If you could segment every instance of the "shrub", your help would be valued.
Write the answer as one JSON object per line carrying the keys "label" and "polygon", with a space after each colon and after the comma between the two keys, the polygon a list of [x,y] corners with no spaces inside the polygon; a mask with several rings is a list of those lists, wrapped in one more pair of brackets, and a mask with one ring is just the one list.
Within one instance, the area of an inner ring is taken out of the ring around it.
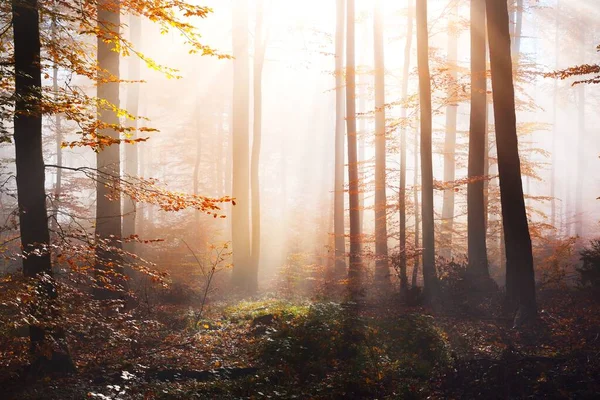
{"label": "shrub", "polygon": [[585,248],[580,251],[580,259],[582,262],[582,266],[576,270],[580,275],[580,281],[583,286],[590,286],[596,289],[600,289],[600,239],[595,239],[590,242],[590,246]]}

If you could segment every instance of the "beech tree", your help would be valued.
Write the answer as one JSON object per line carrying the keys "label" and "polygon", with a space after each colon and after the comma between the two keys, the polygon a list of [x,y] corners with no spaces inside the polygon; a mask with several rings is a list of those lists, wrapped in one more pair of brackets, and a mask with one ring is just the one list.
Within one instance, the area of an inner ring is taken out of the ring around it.
{"label": "beech tree", "polygon": [[248,14],[248,0],[236,0],[233,9],[233,34],[234,78],[232,119],[233,129],[233,141],[232,194],[237,204],[233,207],[232,220],[233,274],[232,276],[233,285],[245,293],[251,294],[257,291],[257,276],[254,272],[251,263],[249,198],[250,194],[249,169],[249,93]]}
{"label": "beech tree", "polygon": [[254,104],[253,137],[252,145],[251,164],[251,191],[252,211],[251,215],[252,227],[252,242],[251,247],[252,269],[252,276],[257,278],[260,258],[261,232],[260,188],[259,175],[261,143],[262,125],[262,83],[263,69],[266,47],[266,38],[263,31],[264,0],[258,0],[256,7],[256,20],[254,40],[255,40],[254,51],[254,61],[253,96]]}
{"label": "beech tree", "polygon": [[360,207],[359,200],[359,185],[357,145],[356,116],[356,74],[355,51],[355,0],[348,0],[347,5],[347,41],[346,45],[347,49],[346,56],[346,117],[347,125],[348,155],[349,187],[350,231],[350,254],[349,277],[354,288],[359,284],[362,266],[361,247],[361,237],[359,211]]}
{"label": "beech tree", "polygon": [[496,128],[496,142],[506,257],[506,299],[507,311],[515,312],[515,323],[519,324],[536,315],[536,302],[532,247],[523,193],[516,125],[515,100],[512,67],[508,7],[505,1],[486,0],[486,10],[491,69],[493,103]]}
{"label": "beech tree", "polygon": [[424,288],[425,295],[430,298],[435,296],[437,284],[437,278],[435,262],[434,213],[433,178],[432,145],[432,120],[431,87],[429,64],[429,56],[427,6],[427,0],[417,0],[416,6],[417,36],[419,83],[420,125],[421,184],[422,202],[423,248],[423,266]]}
{"label": "beech tree", "polygon": [[471,0],[471,91],[469,145],[468,174],[469,179],[468,186],[468,258],[469,268],[472,272],[484,276],[488,274],[486,239],[486,211],[484,199],[484,184],[487,147],[486,139],[487,131],[486,127],[487,123],[487,81],[485,27],[485,0]]}
{"label": "beech tree", "polygon": [[[105,138],[118,143],[99,149],[97,156],[97,169],[100,173],[96,188],[96,237],[98,241],[107,243],[96,247],[96,271],[99,275],[97,296],[101,298],[113,297],[116,289],[122,289],[126,287],[123,277],[124,271],[120,254],[117,250],[122,249],[121,200],[120,190],[113,190],[114,185],[118,186],[121,170],[119,138],[119,117],[112,107],[119,107],[120,53],[113,48],[118,44],[111,36],[110,32],[120,30],[120,3],[109,0],[100,0],[97,5],[98,31],[107,30],[104,35],[99,35],[97,39],[97,55],[98,65],[97,88],[97,96],[100,102],[98,112],[100,121],[107,126],[98,133],[101,138]],[[121,279],[114,279],[115,274],[121,275]]]}
{"label": "beech tree", "polygon": [[335,130],[335,149],[334,166],[335,170],[334,183],[334,238],[335,270],[337,276],[342,276],[346,270],[345,253],[344,204],[344,164],[345,158],[344,154],[345,126],[344,71],[344,45],[345,23],[345,0],[336,0],[336,23],[335,56],[336,111]]}
{"label": "beech tree", "polygon": [[[406,170],[407,164],[406,160],[407,154],[407,131],[408,121],[406,121],[407,111],[405,103],[401,109],[401,122],[402,124],[400,134],[400,171],[399,194],[399,237],[400,255],[399,259],[400,279],[400,286],[402,291],[406,290],[408,286],[407,267],[406,240]],[[407,25],[406,38],[404,52],[404,59],[402,81],[402,101],[407,102],[410,64],[413,32],[414,4],[412,0],[409,0],[407,14]]]}
{"label": "beech tree", "polygon": [[[456,159],[456,142],[458,109],[457,90],[458,64],[457,66],[458,50],[458,2],[454,2],[448,21],[448,67],[450,70],[450,82],[448,86],[447,97],[448,95],[446,110],[446,127],[444,147],[444,182],[452,182],[455,180]],[[454,225],[455,193],[453,186],[444,190],[442,213],[441,232],[440,236],[441,244],[441,256],[447,259],[451,259],[452,255],[452,240]]]}
{"label": "beech tree", "polygon": [[383,32],[384,28],[383,5],[382,0],[376,0],[375,5],[374,32],[374,54],[375,76],[375,198],[375,226],[376,264],[375,279],[380,282],[389,282],[389,270],[387,236],[387,207],[386,184],[386,123],[385,100],[385,72]]}
{"label": "beech tree", "polygon": [[[23,257],[23,272],[26,277],[36,280],[38,298],[33,306],[32,313],[49,313],[52,308],[43,305],[57,297],[57,292],[52,275],[52,270],[45,187],[45,170],[42,147],[42,87],[41,48],[39,24],[39,6],[37,0],[12,0],[12,22],[14,42],[15,99],[14,122],[14,132],[16,175],[21,244]],[[55,371],[60,365],[63,370],[73,371],[74,367],[65,348],[64,337],[55,327],[53,331],[48,332],[47,328],[39,323],[31,323],[29,327],[30,351],[36,358],[37,367],[43,372]],[[59,343],[63,356],[59,357],[56,351],[52,346],[52,342]],[[48,341],[48,333],[54,337]]]}
{"label": "beech tree", "polygon": [[[139,57],[130,57],[128,63],[128,79],[135,82],[129,84],[127,91],[126,109],[135,118],[127,120],[127,125],[132,128],[131,135],[134,140],[138,137],[137,133],[138,123],[137,117],[139,116],[140,78],[141,61]],[[136,234],[136,205],[134,199],[126,198],[124,202],[123,215],[123,237],[126,239]],[[124,171],[127,176],[138,176],[138,146],[125,144],[125,166]],[[142,31],[142,22],[140,16],[129,15],[129,33],[131,42],[135,45],[141,47]],[[135,240],[125,243],[126,251],[135,252]]]}

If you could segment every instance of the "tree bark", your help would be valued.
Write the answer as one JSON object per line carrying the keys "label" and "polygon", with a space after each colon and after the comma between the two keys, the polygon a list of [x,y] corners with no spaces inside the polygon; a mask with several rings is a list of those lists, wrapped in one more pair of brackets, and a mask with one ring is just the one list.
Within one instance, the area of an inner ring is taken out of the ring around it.
{"label": "tree bark", "polygon": [[233,272],[232,277],[234,287],[238,288],[243,294],[254,294],[257,290],[257,277],[253,272],[251,261],[250,234],[250,214],[249,149],[249,75],[248,0],[235,0],[233,10],[233,44],[234,70],[233,109],[233,157],[232,176],[233,196],[237,204],[233,208],[232,221]]}
{"label": "tree bark", "polygon": [[[455,2],[452,8],[448,23],[448,62],[450,70],[450,83],[447,94],[448,98],[448,103],[446,109],[446,128],[444,150],[444,181],[447,183],[455,181],[457,117],[458,107],[456,99],[458,89],[456,80],[458,76],[457,72],[458,42],[458,2]],[[452,247],[453,229],[455,202],[455,192],[453,186],[444,190],[442,213],[441,234],[441,242],[442,248],[440,254],[444,259],[449,260],[452,258]]]}
{"label": "tree bark", "polygon": [[375,241],[376,253],[375,280],[381,283],[389,283],[389,269],[387,235],[387,206],[386,183],[386,139],[385,86],[384,39],[384,8],[382,0],[376,0],[375,5],[374,30],[375,101],[375,225]]}
{"label": "tree bark", "polygon": [[[552,157],[551,162],[550,185],[551,211],[551,226],[556,228],[556,163],[557,147],[558,125],[558,79],[554,79],[553,96],[553,119],[552,142]],[[557,0],[555,12],[555,68],[559,69],[560,53],[559,47],[560,39],[560,0]]]}
{"label": "tree bark", "polygon": [[503,1],[486,0],[486,11],[488,28],[496,134],[496,143],[497,149],[503,223],[506,253],[506,289],[507,311],[516,311],[516,315],[522,320],[534,316],[536,312],[535,285],[531,239],[529,233],[523,191],[516,126],[515,97],[514,90],[507,3]]}
{"label": "tree bark", "polygon": [[264,0],[257,0],[256,7],[255,43],[254,47],[255,51],[254,58],[254,80],[253,89],[254,109],[253,136],[251,160],[251,199],[252,213],[251,217],[252,223],[252,245],[251,243],[252,274],[257,277],[258,273],[260,257],[261,214],[260,209],[260,189],[259,174],[262,128],[262,81],[263,69],[266,47],[266,38],[263,33]]}
{"label": "tree bark", "polygon": [[[58,215],[62,190],[62,168],[57,168],[56,173],[56,180],[54,189],[54,193],[52,217],[52,230],[56,231],[58,227]],[[62,117],[60,113],[56,113],[54,120],[55,122],[56,150],[56,165],[60,167],[63,163],[62,143],[63,139],[62,132]],[[58,70],[59,70],[57,57],[55,57],[53,61],[53,74],[52,78],[53,84],[53,91],[55,100],[58,100]],[[56,43],[58,43],[58,37],[56,16],[52,16],[51,28],[52,40]]]}
{"label": "tree bark", "polygon": [[[96,248],[96,271],[98,275],[98,289],[95,294],[99,299],[114,298],[120,296],[118,292],[127,289],[120,251],[122,247],[121,238],[122,232],[121,209],[121,196],[119,191],[111,188],[117,186],[120,175],[120,144],[114,144],[104,148],[97,153],[97,170],[107,175],[98,175],[97,189],[96,224],[96,239],[101,242]],[[119,94],[119,63],[120,55],[118,51],[114,51],[114,44],[104,42],[103,37],[99,36],[97,42],[97,55],[99,68],[98,72],[97,97],[116,107],[120,107]],[[109,0],[100,0],[97,5],[98,28],[106,34],[107,30],[116,31],[120,29],[120,6]],[[111,126],[118,126],[120,122],[117,113],[105,106],[100,106],[98,112],[100,121]],[[111,127],[100,130],[100,135],[112,139],[119,139],[119,132]]]}
{"label": "tree bark", "polygon": [[488,276],[488,266],[486,240],[486,215],[484,193],[485,166],[487,149],[486,136],[487,83],[486,64],[485,23],[485,0],[471,0],[471,99],[469,145],[468,172],[469,181],[468,186],[468,265],[470,272],[480,276]]}
{"label": "tree bark", "polygon": [[[586,101],[585,84],[579,84],[577,88],[577,107],[578,115],[577,119],[578,123],[577,150],[577,173],[575,193],[575,236],[583,237],[584,233],[583,196],[584,183],[585,173],[585,150],[588,143],[586,140],[586,121],[585,116]],[[583,64],[585,61],[586,37],[586,28],[582,25],[580,28],[580,59]]]}
{"label": "tree bark", "polygon": [[414,211],[415,221],[415,228],[414,249],[415,251],[413,268],[411,281],[411,285],[413,288],[417,286],[418,272],[421,258],[420,255],[421,250],[420,245],[420,229],[421,225],[420,216],[421,211],[420,208],[418,191],[419,183],[419,137],[419,131],[415,129],[413,155],[414,153],[414,169],[413,192]]}
{"label": "tree bark", "polygon": [[359,288],[362,269],[361,244],[361,237],[359,213],[360,206],[359,201],[359,184],[357,150],[356,113],[356,81],[355,74],[356,70],[355,59],[355,0],[348,0],[347,7],[347,32],[346,73],[347,84],[346,87],[346,109],[348,152],[349,188],[350,228],[350,255],[349,278],[353,289]]}
{"label": "tree bark", "polygon": [[427,0],[417,0],[416,12],[417,16],[417,36],[419,83],[420,115],[421,132],[420,137],[422,209],[423,229],[423,263],[424,295],[430,299],[436,295],[437,279],[435,260],[434,214],[432,143],[432,120],[431,87],[429,64],[429,48],[427,10]]}
{"label": "tree bark", "polygon": [[[406,241],[406,174],[407,140],[406,136],[407,130],[407,112],[406,107],[404,104],[401,109],[401,117],[402,125],[401,129],[400,158],[399,208],[399,235],[400,257],[399,261],[400,277],[400,285],[401,291],[405,291],[408,287],[407,266]],[[404,56],[402,92],[402,102],[407,101],[411,54],[413,30],[414,7],[413,0],[409,0],[407,15],[407,29]]]}
{"label": "tree bark", "polygon": [[346,270],[345,253],[346,255],[345,242],[344,213],[344,197],[345,193],[344,182],[344,172],[345,158],[344,154],[345,126],[344,71],[344,45],[345,23],[345,0],[337,0],[336,5],[337,18],[336,25],[335,58],[336,102],[335,141],[335,155],[334,200],[334,217],[335,275],[338,277],[344,276]]}
{"label": "tree bark", "polygon": [[[123,237],[127,238],[136,234],[136,204],[134,200],[130,198],[126,198],[124,202],[123,231]],[[138,143],[131,145],[125,145],[125,174],[129,176],[138,176]],[[127,104],[126,109],[133,117],[137,118],[139,114],[139,105],[140,83],[129,83],[127,94]],[[130,40],[137,48],[141,48],[142,27],[142,23],[139,16],[131,15],[129,18]],[[129,80],[136,81],[140,81],[140,58],[135,54],[129,57],[128,70]],[[131,133],[131,139],[137,139],[137,120],[127,120],[127,127],[134,129]],[[130,252],[135,252],[135,241],[124,242],[124,249]]]}
{"label": "tree bark", "polygon": [[[15,100],[14,119],[14,132],[16,176],[21,242],[23,258],[23,270],[25,277],[38,279],[38,287],[37,294],[41,303],[53,300],[57,295],[52,276],[50,241],[46,204],[45,181],[45,170],[42,145],[42,101],[41,60],[38,0],[12,0],[12,21],[14,36]],[[30,340],[30,351],[36,358],[38,372],[74,372],[74,366],[69,355],[64,337],[59,328],[54,327],[50,332],[43,326],[33,324],[29,326]],[[47,357],[46,336],[52,332],[53,340],[58,343],[63,353],[60,358],[54,349],[51,356]],[[42,311],[37,304],[31,306],[31,313],[55,312],[49,307]]]}

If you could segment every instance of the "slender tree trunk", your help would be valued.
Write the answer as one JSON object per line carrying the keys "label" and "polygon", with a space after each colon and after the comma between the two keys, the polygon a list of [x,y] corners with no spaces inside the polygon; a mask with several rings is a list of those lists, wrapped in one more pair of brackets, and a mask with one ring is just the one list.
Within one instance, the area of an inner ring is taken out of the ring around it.
{"label": "slender tree trunk", "polygon": [[427,0],[417,0],[416,12],[417,16],[417,36],[419,83],[420,115],[421,132],[420,137],[421,171],[422,210],[423,226],[423,263],[424,293],[426,297],[431,298],[436,295],[437,279],[435,260],[434,214],[433,175],[432,148],[432,117],[431,94],[431,85],[429,67],[429,54],[427,16]]}
{"label": "slender tree trunk", "polygon": [[[126,198],[124,202],[123,231],[123,237],[127,238],[136,234],[136,221],[137,215],[136,204],[134,200],[130,198]],[[129,176],[138,176],[138,144],[132,145],[125,145],[125,174]],[[130,83],[127,92],[127,104],[126,109],[131,115],[137,118],[139,114],[140,83]],[[141,17],[132,15],[129,18],[130,41],[139,49],[141,47],[142,27]],[[129,57],[128,70],[129,80],[138,81],[141,79],[140,72],[140,59],[136,54]],[[127,126],[135,130],[131,132],[131,139],[137,139],[137,120],[127,120]],[[135,252],[135,241],[125,242],[124,248],[130,252]]]}
{"label": "slender tree trunk", "polygon": [[375,164],[375,228],[376,258],[375,277],[376,281],[389,283],[389,270],[387,236],[387,206],[386,183],[386,139],[385,86],[384,37],[383,0],[376,0],[375,5],[374,32],[374,55],[375,77],[375,149],[376,153]]}
{"label": "slender tree trunk", "polygon": [[523,4],[523,0],[516,0],[516,11],[515,9],[516,16],[515,24],[514,41],[514,52],[517,58],[516,57],[515,63],[519,63],[518,62],[520,56],[522,33],[522,29],[523,13],[524,9]]}
{"label": "slender tree trunk", "polygon": [[418,272],[420,264],[420,254],[421,250],[420,239],[420,231],[421,225],[420,216],[421,212],[420,208],[418,191],[419,185],[419,135],[419,131],[415,129],[414,142],[414,163],[413,198],[414,205],[415,227],[415,235],[414,244],[415,252],[411,283],[412,287],[416,287],[417,285]]}
{"label": "slender tree trunk", "polygon": [[496,134],[502,211],[506,253],[506,278],[507,310],[517,311],[515,323],[536,315],[535,285],[532,250],[524,199],[517,139],[514,90],[507,5],[505,1],[486,0],[486,10],[488,26]]}
{"label": "slender tree trunk", "polygon": [[237,205],[233,207],[232,224],[233,270],[233,285],[239,289],[245,294],[254,294],[257,289],[257,278],[253,272],[251,261],[249,214],[250,207],[249,198],[249,84],[248,25],[248,0],[235,0],[233,10],[233,47],[234,65],[233,114],[233,195]]}
{"label": "slender tree trunk", "polygon": [[[195,124],[196,144],[194,165],[192,175],[193,195],[199,195],[199,185],[200,169],[202,157],[202,146],[203,142],[202,137],[202,109],[200,92],[196,94],[195,115]],[[201,230],[200,227],[200,210],[194,210],[194,229],[195,237],[200,241]]]}
{"label": "slender tree trunk", "polygon": [[[358,108],[361,115],[358,119],[358,146],[359,180],[359,216],[361,233],[364,229],[365,193],[366,189],[366,169],[365,150],[366,146],[365,141],[368,131],[368,112],[367,108],[368,88],[371,75],[365,71],[359,74],[358,91]],[[360,56],[359,65],[364,66],[367,64],[365,58],[365,51],[361,51]],[[368,24],[362,24],[362,37],[368,37]]]}
{"label": "slender tree trunk", "polygon": [[360,284],[360,275],[362,271],[361,246],[361,236],[359,214],[359,184],[357,150],[356,113],[356,89],[355,74],[356,70],[355,59],[355,0],[348,0],[347,7],[347,40],[346,77],[347,81],[346,90],[346,110],[348,150],[349,190],[350,226],[350,259],[349,276],[353,289],[357,289]]}
{"label": "slender tree trunk", "polygon": [[[558,127],[558,118],[557,120],[558,112],[558,80],[554,79],[553,96],[553,120],[552,143],[552,156],[551,163],[550,186],[551,210],[551,226],[556,228],[556,172],[556,162]],[[557,0],[555,14],[556,19],[555,26],[555,68],[559,69],[559,60],[560,52],[559,48],[560,38],[560,0]]]}
{"label": "slender tree trunk", "polygon": [[[577,173],[575,193],[575,235],[581,237],[585,234],[583,224],[584,220],[583,209],[583,198],[584,180],[586,172],[585,169],[585,150],[588,143],[586,140],[586,127],[585,112],[586,106],[585,85],[579,83],[577,90],[578,131],[577,144]],[[585,62],[586,36],[586,29],[582,24],[580,27],[580,58],[582,63]]]}
{"label": "slender tree trunk", "polygon": [[344,202],[344,195],[345,191],[344,182],[344,172],[345,158],[344,154],[345,126],[344,71],[343,72],[344,62],[345,4],[345,0],[337,0],[336,4],[337,8],[336,38],[335,49],[336,106],[335,151],[334,203],[335,269],[335,275],[339,277],[343,276],[346,270],[345,253]]}
{"label": "slender tree trunk", "polygon": [[[458,104],[456,99],[458,87],[456,81],[458,76],[457,72],[458,42],[458,2],[455,2],[451,12],[448,23],[448,62],[450,70],[451,81],[447,92],[448,100],[448,104],[446,108],[446,129],[444,149],[444,181],[447,183],[455,181],[456,155],[456,143],[457,121]],[[452,243],[455,202],[455,192],[453,187],[444,190],[441,229],[441,241],[442,247],[441,256],[448,260],[452,258]]]}
{"label": "slender tree trunk", "polygon": [[[58,296],[52,277],[50,242],[46,204],[45,181],[45,170],[42,147],[42,103],[41,60],[38,0],[12,0],[12,21],[14,36],[15,100],[14,119],[14,134],[18,204],[24,276],[38,280],[38,289],[35,293],[41,298],[30,309],[33,314],[40,313],[57,312],[42,305]],[[33,324],[29,326],[30,338],[30,351],[36,358],[36,367],[43,372],[70,372],[75,370],[69,355],[64,337],[59,328],[55,327],[50,332],[42,325]],[[59,357],[55,350],[48,356],[46,345],[46,334],[51,332],[53,339],[65,353]],[[52,316],[41,315],[40,321]]]}
{"label": "slender tree trunk", "polygon": [[[118,297],[118,290],[125,290],[127,285],[123,278],[124,270],[120,253],[122,247],[121,196],[119,190],[112,190],[119,185],[120,171],[120,144],[112,144],[97,153],[97,170],[103,175],[98,175],[97,191],[96,224],[96,237],[101,243],[96,248],[96,272],[100,275],[104,275],[104,279],[99,279],[98,283],[100,287],[96,292],[97,297],[102,299]],[[119,108],[119,63],[120,55],[118,51],[114,51],[114,44],[104,42],[103,37],[99,37],[97,41],[97,55],[99,68],[98,72],[97,97]],[[97,5],[98,25],[100,30],[118,31],[120,27],[120,8],[110,0],[100,0]],[[100,130],[99,134],[110,139],[119,139],[119,132],[114,127],[118,126],[120,122],[117,113],[105,106],[100,106],[98,111],[100,122],[109,126]],[[103,280],[110,280],[112,288],[103,284]]]}
{"label": "slender tree trunk", "polygon": [[484,193],[484,182],[486,155],[486,128],[487,88],[485,30],[485,0],[471,0],[471,98],[468,173],[469,180],[468,187],[468,265],[471,272],[480,276],[488,276],[488,266],[486,242],[486,231]]}
{"label": "slender tree trunk", "polygon": [[258,273],[260,257],[261,214],[260,209],[260,184],[259,179],[262,126],[262,81],[263,69],[266,47],[265,39],[263,31],[264,0],[257,0],[256,7],[255,43],[254,66],[254,80],[253,89],[254,107],[253,136],[251,160],[251,183],[252,219],[252,241],[251,256],[252,260],[253,276],[258,277]]}
{"label": "slender tree trunk", "polygon": [[[53,209],[52,230],[56,232],[58,227],[58,214],[62,189],[62,168],[60,168],[63,164],[62,141],[63,141],[62,130],[62,115],[57,112],[54,119],[55,121],[56,149],[56,164],[58,167],[56,173],[56,181],[54,189]],[[58,90],[58,61],[56,56],[53,61],[53,75],[52,79],[53,83],[54,100],[58,100],[59,95]],[[56,16],[53,16],[51,28],[53,41],[57,43],[58,39],[57,25]]]}
{"label": "slender tree trunk", "polygon": [[[400,155],[400,175],[399,198],[399,214],[400,266],[400,287],[403,292],[408,288],[407,265],[406,242],[406,194],[407,140],[406,136],[407,130],[407,113],[406,106],[401,107],[401,119],[402,123],[401,132]],[[407,29],[404,53],[403,79],[402,86],[402,102],[407,101],[411,54],[413,30],[414,6],[413,0],[409,0],[407,15]]]}

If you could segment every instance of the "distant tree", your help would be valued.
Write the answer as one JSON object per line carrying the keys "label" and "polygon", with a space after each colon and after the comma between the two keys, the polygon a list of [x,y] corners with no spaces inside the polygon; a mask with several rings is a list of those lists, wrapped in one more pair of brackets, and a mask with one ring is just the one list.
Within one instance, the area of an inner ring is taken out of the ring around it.
{"label": "distant tree", "polygon": [[117,143],[99,149],[96,156],[97,168],[100,173],[96,188],[96,238],[100,242],[96,249],[96,272],[98,276],[98,289],[96,293],[99,298],[107,298],[114,297],[117,291],[126,288],[126,282],[123,278],[124,270],[121,255],[119,251],[122,247],[121,195],[118,187],[121,171],[119,138],[120,120],[113,107],[119,107],[120,53],[114,50],[119,42],[112,36],[110,32],[119,30],[121,24],[120,17],[121,10],[120,3],[109,0],[99,0],[97,4],[97,30],[104,33],[97,36],[97,59],[98,63],[97,82],[97,96],[100,101],[98,109],[99,119],[104,126],[99,133],[100,140],[109,140]]}
{"label": "distant tree", "polygon": [[532,248],[523,193],[516,125],[515,98],[511,55],[508,10],[506,1],[486,0],[486,8],[492,81],[492,86],[496,132],[496,141],[506,256],[506,298],[507,310],[516,312],[515,324],[518,324],[536,315],[536,300]]}
{"label": "distant tree", "polygon": [[250,205],[249,198],[250,193],[249,172],[249,75],[248,0],[235,0],[233,7],[233,33],[234,79],[232,116],[233,122],[233,177],[232,182],[233,190],[232,194],[237,204],[233,209],[232,220],[233,273],[232,277],[233,285],[245,294],[252,294],[256,292],[258,283],[257,276],[252,269],[251,260],[249,216]]}
{"label": "distant tree", "polygon": [[251,256],[252,262],[253,276],[258,276],[258,271],[260,258],[261,230],[260,189],[259,174],[262,128],[262,82],[263,70],[266,48],[266,38],[263,31],[264,0],[257,0],[256,7],[256,20],[254,40],[254,66],[253,99],[254,109],[253,132],[252,150],[251,159],[251,203],[252,211],[251,215],[252,227]]}
{"label": "distant tree", "polygon": [[375,0],[374,32],[374,54],[375,76],[375,196],[375,235],[376,253],[375,280],[381,283],[389,282],[389,269],[387,235],[387,207],[386,184],[386,124],[385,101],[385,72],[383,31],[384,27],[384,13],[382,0]]}
{"label": "distant tree", "polygon": [[[130,57],[128,63],[128,79],[132,81],[127,88],[126,110],[135,118],[127,120],[127,125],[132,129],[131,132],[132,139],[136,139],[137,135],[139,108],[140,86],[139,80],[141,79],[140,73],[141,61],[139,57]],[[124,200],[123,217],[123,237],[126,238],[136,234],[136,204],[134,199],[128,198]],[[138,176],[138,146],[125,144],[125,175],[132,176]],[[131,42],[135,45],[141,47],[142,31],[142,21],[140,17],[135,15],[129,15],[129,34]],[[124,244],[126,251],[135,252],[135,241],[132,240]]]}
{"label": "distant tree", "polygon": [[427,9],[427,0],[417,0],[416,13],[419,83],[420,115],[421,132],[420,137],[421,171],[422,210],[423,230],[423,264],[424,292],[425,296],[430,298],[436,295],[437,288],[437,278],[435,262],[434,213],[433,178],[432,145],[432,120],[431,87],[429,64],[429,49]]}
{"label": "distant tree", "polygon": [[468,171],[469,178],[467,195],[468,199],[468,265],[471,272],[484,276],[488,275],[488,266],[486,242],[486,212],[484,200],[484,189],[485,167],[487,148],[486,138],[487,132],[486,128],[487,122],[487,87],[485,25],[485,0],[471,0],[471,99]]}
{"label": "distant tree", "polygon": [[[451,83],[448,85],[446,113],[446,127],[444,147],[444,182],[452,182],[455,180],[456,158],[456,144],[457,122],[458,107],[457,92],[458,84],[457,86],[458,68],[457,62],[458,54],[458,2],[454,2],[448,21],[448,65]],[[454,225],[455,191],[453,187],[448,187],[444,191],[442,211],[441,234],[441,256],[447,259],[451,259],[452,255],[452,242]]]}
{"label": "distant tree", "polygon": [[334,189],[334,222],[335,270],[337,276],[341,276],[346,272],[345,251],[344,206],[344,163],[345,159],[344,152],[345,126],[344,73],[343,69],[344,63],[344,44],[345,22],[345,0],[336,0],[336,7],[337,18],[336,25],[335,54],[336,105],[335,148],[335,158],[334,162],[335,166]]}
{"label": "distant tree", "polygon": [[348,0],[347,5],[347,32],[346,75],[346,109],[348,152],[349,190],[350,226],[350,256],[349,277],[354,289],[359,283],[362,266],[361,247],[361,237],[359,211],[360,207],[359,200],[359,183],[357,149],[356,108],[356,74],[355,51],[355,0]]}
{"label": "distant tree", "polygon": [[[400,156],[399,211],[399,222],[400,258],[399,262],[400,276],[400,286],[403,291],[408,288],[406,241],[406,172],[407,163],[406,161],[407,153],[407,140],[406,136],[407,132],[406,109],[407,108],[404,104],[401,110],[402,127],[401,125]],[[409,0],[407,14],[407,25],[406,38],[404,52],[404,60],[402,82],[402,101],[405,102],[408,94],[408,88],[412,42],[413,30],[414,8],[414,4],[413,0]]]}

